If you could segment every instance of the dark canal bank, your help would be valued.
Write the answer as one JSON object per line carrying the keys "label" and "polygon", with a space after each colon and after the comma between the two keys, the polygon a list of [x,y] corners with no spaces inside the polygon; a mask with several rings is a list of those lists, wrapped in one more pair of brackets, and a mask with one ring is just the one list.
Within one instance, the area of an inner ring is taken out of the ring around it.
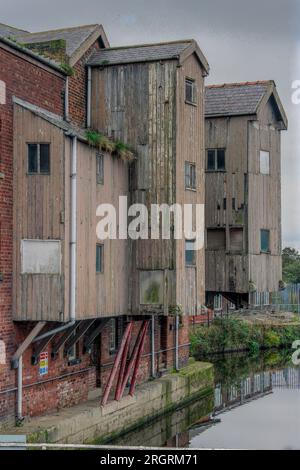
{"label": "dark canal bank", "polygon": [[214,395],[209,395],[194,403],[171,414],[166,415],[148,426],[126,435],[112,442],[113,444],[199,448],[295,449],[300,449],[300,368],[295,366],[291,362],[291,349],[285,350],[269,350],[254,356],[248,354],[240,353],[209,358],[215,365],[215,384]]}

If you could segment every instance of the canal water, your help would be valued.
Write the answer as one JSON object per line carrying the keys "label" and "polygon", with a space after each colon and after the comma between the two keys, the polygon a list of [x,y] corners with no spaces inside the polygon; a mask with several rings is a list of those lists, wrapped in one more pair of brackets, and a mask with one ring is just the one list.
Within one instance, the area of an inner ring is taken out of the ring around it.
{"label": "canal water", "polygon": [[291,350],[287,351],[269,351],[254,357],[243,354],[236,354],[209,359],[215,366],[215,384],[214,393],[200,399],[186,407],[167,415],[145,427],[121,437],[110,443],[123,445],[169,447],[200,448],[245,449],[300,449],[300,368],[294,366],[291,362]]}

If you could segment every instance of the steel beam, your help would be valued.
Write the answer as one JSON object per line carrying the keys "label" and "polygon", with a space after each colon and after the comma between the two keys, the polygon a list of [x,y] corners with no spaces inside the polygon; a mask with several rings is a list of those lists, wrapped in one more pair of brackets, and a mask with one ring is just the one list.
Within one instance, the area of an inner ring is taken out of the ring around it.
{"label": "steel beam", "polygon": [[77,327],[78,323],[76,323],[73,325],[68,329],[65,332],[53,347],[52,350],[51,355],[53,359],[56,358],[60,348],[62,347],[72,334],[73,334]]}
{"label": "steel beam", "polygon": [[38,322],[25,339],[21,344],[13,356],[11,361],[11,365],[13,369],[16,369],[18,366],[19,359],[32,342],[35,337],[37,336],[44,326],[45,326],[46,322],[42,321],[44,322]]}
{"label": "steel beam", "polygon": [[134,369],[130,386],[129,395],[133,396],[134,394],[137,378],[138,371],[145,343],[147,330],[149,325],[149,321],[146,321],[146,324],[143,330],[142,335],[142,336],[138,352],[135,363]]}
{"label": "steel beam", "polygon": [[95,321],[97,319],[91,319],[93,320],[84,321],[80,321],[78,325],[78,327],[75,334],[69,337],[65,344],[64,350],[64,354],[67,355],[68,351],[74,346],[86,332],[89,328]]}
{"label": "steel beam", "polygon": [[103,407],[107,402],[108,398],[118,369],[124,349],[126,344],[127,338],[132,328],[132,322],[131,322],[129,323],[128,323],[124,333],[120,347],[118,352],[115,358],[114,364],[112,369],[106,386],[104,392],[102,399],[101,404]]}
{"label": "steel beam", "polygon": [[103,320],[102,319],[97,327],[96,325],[96,328],[92,330],[90,335],[86,337],[85,341],[84,342],[84,352],[88,351],[96,338],[102,331],[109,321],[108,317]]}
{"label": "steel beam", "polygon": [[55,332],[53,335],[47,337],[40,341],[38,345],[34,347],[34,349],[31,360],[32,361],[32,365],[37,365],[39,356],[41,352],[42,352],[55,336]]}

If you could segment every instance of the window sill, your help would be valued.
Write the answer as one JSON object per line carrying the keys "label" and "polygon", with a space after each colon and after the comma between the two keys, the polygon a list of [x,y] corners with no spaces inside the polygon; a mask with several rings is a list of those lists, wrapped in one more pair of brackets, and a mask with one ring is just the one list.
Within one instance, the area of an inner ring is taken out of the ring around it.
{"label": "window sill", "polygon": [[213,170],[207,169],[206,168],[205,173],[226,173],[226,170],[220,170],[222,169],[218,170]]}
{"label": "window sill", "polygon": [[196,268],[196,264],[185,264],[185,267],[188,268]]}
{"label": "window sill", "polygon": [[185,100],[185,104],[190,105],[196,107],[197,107],[197,103],[192,102],[187,100]]}
{"label": "window sill", "polygon": [[195,188],[185,187],[185,190],[195,192],[197,192],[197,189]]}
{"label": "window sill", "polygon": [[271,251],[269,250],[266,251],[262,250],[261,249],[260,254],[271,254]]}

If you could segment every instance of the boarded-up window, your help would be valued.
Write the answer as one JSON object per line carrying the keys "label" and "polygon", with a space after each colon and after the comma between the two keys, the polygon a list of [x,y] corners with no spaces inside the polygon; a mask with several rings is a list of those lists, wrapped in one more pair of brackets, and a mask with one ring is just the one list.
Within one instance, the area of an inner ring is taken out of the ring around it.
{"label": "boarded-up window", "polygon": [[230,250],[233,251],[242,251],[243,249],[243,228],[231,228],[230,231]]}
{"label": "boarded-up window", "polygon": [[22,267],[22,273],[35,274],[60,274],[61,270],[61,242],[58,240],[22,240],[21,245]]}
{"label": "boarded-up window", "polygon": [[185,243],[185,262],[186,266],[194,266],[196,263],[196,255],[195,244],[195,240],[186,240]]}
{"label": "boarded-up window", "polygon": [[225,169],[225,149],[208,149],[207,152],[207,170],[212,171],[224,171]]}
{"label": "boarded-up window", "polygon": [[196,85],[194,80],[187,78],[186,77],[185,84],[185,98],[186,102],[194,104],[196,104]]}
{"label": "boarded-up window", "polygon": [[264,252],[270,252],[270,231],[268,230],[262,229],[261,232],[261,251]]}
{"label": "boarded-up window", "polygon": [[225,229],[208,229],[207,232],[207,249],[212,250],[221,250],[226,248],[226,234]]}
{"label": "boarded-up window", "polygon": [[260,151],[260,173],[262,174],[269,175],[270,173],[270,153],[267,151]]}
{"label": "boarded-up window", "polygon": [[145,305],[150,304],[159,305],[163,305],[163,271],[159,270],[155,270],[153,271],[140,271],[140,304]]}
{"label": "boarded-up window", "polygon": [[196,189],[196,168],[195,164],[187,162],[185,162],[185,188],[188,189]]}

